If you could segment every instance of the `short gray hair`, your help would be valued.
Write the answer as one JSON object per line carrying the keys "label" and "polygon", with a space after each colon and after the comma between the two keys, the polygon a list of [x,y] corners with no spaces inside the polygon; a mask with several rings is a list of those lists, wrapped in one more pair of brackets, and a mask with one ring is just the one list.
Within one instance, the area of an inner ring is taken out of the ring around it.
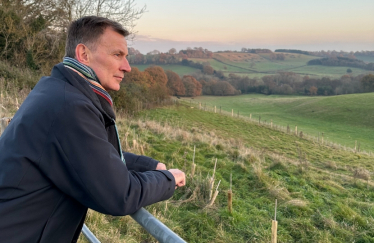
{"label": "short gray hair", "polygon": [[112,28],[116,32],[126,37],[130,34],[120,23],[113,21],[103,17],[93,16],[86,16],[72,22],[69,27],[67,32],[67,36],[65,50],[65,57],[75,58],[75,49],[78,44],[83,44],[95,51],[97,42],[101,36],[104,32],[106,28]]}

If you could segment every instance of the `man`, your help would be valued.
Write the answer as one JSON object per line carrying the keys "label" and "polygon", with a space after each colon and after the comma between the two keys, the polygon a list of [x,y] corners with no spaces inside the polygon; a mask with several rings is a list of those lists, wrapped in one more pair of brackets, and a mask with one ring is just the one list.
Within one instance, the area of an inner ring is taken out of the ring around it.
{"label": "man", "polygon": [[76,20],[69,26],[64,61],[53,68],[51,76],[42,78],[28,96],[1,137],[0,142],[0,242],[76,242],[82,227],[88,207],[105,214],[118,215],[126,215],[136,212],[139,208],[171,197],[176,187],[185,185],[185,174],[177,169],[166,170],[165,165],[148,157],[122,152],[115,122],[115,115],[112,108],[112,101],[107,90],[118,90],[125,73],[132,71],[126,58],[128,52],[125,38],[129,33],[119,24],[105,18],[90,16]]}

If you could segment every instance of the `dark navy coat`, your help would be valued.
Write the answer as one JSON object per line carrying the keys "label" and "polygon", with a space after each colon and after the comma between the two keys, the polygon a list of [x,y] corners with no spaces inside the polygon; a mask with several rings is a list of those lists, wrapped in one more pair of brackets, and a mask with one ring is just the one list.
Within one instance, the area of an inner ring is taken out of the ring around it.
{"label": "dark navy coat", "polygon": [[121,159],[118,150],[118,143],[113,132],[113,123],[108,122],[111,118],[103,109],[98,98],[83,78],[76,73],[59,64],[54,67],[50,77],[43,77],[30,93],[0,138],[0,242],[65,242],[75,242],[81,230],[88,207],[104,214],[117,215],[126,215],[136,212],[139,208],[171,197],[174,193],[175,181],[173,175],[168,171],[155,171],[157,161],[148,157],[125,153],[126,166]]}

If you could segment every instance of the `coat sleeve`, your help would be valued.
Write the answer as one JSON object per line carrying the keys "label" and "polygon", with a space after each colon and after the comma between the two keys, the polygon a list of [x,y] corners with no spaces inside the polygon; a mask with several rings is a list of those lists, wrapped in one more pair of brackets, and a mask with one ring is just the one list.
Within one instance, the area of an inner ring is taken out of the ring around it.
{"label": "coat sleeve", "polygon": [[152,158],[145,156],[138,155],[131,153],[127,152],[123,152],[124,157],[126,162],[126,167],[127,165],[128,170],[133,170],[139,172],[143,172],[151,170],[155,170],[159,161],[156,160]]}
{"label": "coat sleeve", "polygon": [[40,168],[56,187],[66,194],[88,207],[105,214],[118,215],[127,215],[135,212],[140,208],[169,198],[173,195],[175,188],[175,179],[169,171],[148,171],[144,172],[130,171],[122,161],[116,149],[108,141],[101,114],[88,100],[75,100],[66,104],[49,129],[49,135],[39,164]]}

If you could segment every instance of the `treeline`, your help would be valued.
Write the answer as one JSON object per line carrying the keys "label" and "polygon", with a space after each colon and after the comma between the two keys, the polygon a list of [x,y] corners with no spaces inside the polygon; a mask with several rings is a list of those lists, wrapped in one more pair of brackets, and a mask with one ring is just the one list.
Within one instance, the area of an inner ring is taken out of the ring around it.
{"label": "treeline", "polygon": [[203,95],[235,95],[249,93],[256,93],[270,95],[274,94],[285,95],[336,95],[357,93],[370,92],[374,92],[374,74],[356,76],[344,75],[338,79],[331,79],[326,77],[322,78],[311,78],[308,76],[303,76],[290,72],[282,72],[275,75],[270,75],[259,78],[251,78],[239,76],[240,75],[231,74],[223,79],[219,80],[212,76],[201,74],[194,74],[194,77],[201,82]]}
{"label": "treeline", "polygon": [[126,111],[135,111],[147,108],[151,108],[165,102],[165,100],[169,100],[170,95],[192,97],[198,96],[202,94],[202,84],[192,76],[186,75],[181,78],[177,73],[170,71],[164,71],[160,66],[151,66],[142,71],[135,67],[133,67],[131,72],[125,74],[120,90],[115,92],[111,92],[115,106],[118,109]]}
{"label": "treeline", "polygon": [[129,53],[128,60],[130,64],[156,64],[154,65],[161,64],[182,64],[182,61],[191,58],[204,58],[208,59],[213,57],[213,52],[210,51],[201,47],[195,47],[194,49],[188,48],[185,50],[181,50],[177,53],[176,48],[171,48],[167,53],[162,53],[156,50],[149,52],[145,55],[142,54],[137,50],[133,48],[129,48]]}
{"label": "treeline", "polygon": [[263,53],[272,53],[272,51],[268,49],[263,49],[257,48],[259,49],[242,48],[241,51],[241,52],[250,53],[258,54]]}
{"label": "treeline", "polygon": [[323,57],[330,58],[343,57],[347,57],[353,59],[354,59],[358,56],[369,56],[374,57],[374,51],[358,51],[354,52],[334,51],[336,50],[330,51],[323,51],[325,50],[319,51],[306,51],[291,49],[277,49],[273,52],[276,52],[291,53],[309,55]]}
{"label": "treeline", "polygon": [[277,49],[273,52],[280,52],[289,53],[300,54],[309,55],[311,54],[307,51],[298,50],[290,49]]}
{"label": "treeline", "polygon": [[353,52],[354,51],[349,52],[339,51],[332,50],[334,51],[322,51],[324,50],[320,51],[309,52],[310,55],[318,56],[323,57],[344,57],[355,58],[358,56],[370,56],[374,57],[374,51],[359,51]]}
{"label": "treeline", "polygon": [[353,67],[360,68],[368,70],[374,70],[374,63],[370,63],[366,64],[366,63],[360,60],[351,58],[343,57],[331,57],[329,58],[315,59],[311,60],[306,64],[311,65],[317,65],[332,66],[336,66]]}

